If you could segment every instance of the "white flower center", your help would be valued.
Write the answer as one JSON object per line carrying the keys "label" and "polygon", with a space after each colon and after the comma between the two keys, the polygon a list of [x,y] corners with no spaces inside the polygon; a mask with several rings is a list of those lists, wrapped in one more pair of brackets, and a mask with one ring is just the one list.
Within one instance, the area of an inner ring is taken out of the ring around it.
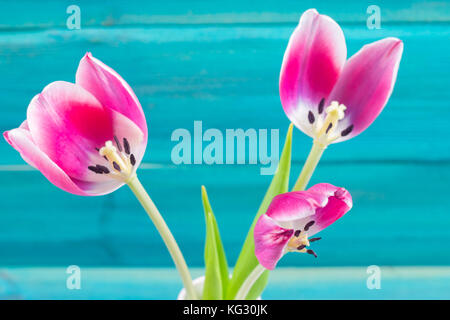
{"label": "white flower center", "polygon": [[286,249],[286,251],[291,252],[296,252],[307,253],[313,255],[317,258],[317,254],[311,249],[307,249],[309,248],[311,242],[319,241],[322,238],[313,238],[309,239],[307,231],[308,231],[310,227],[314,225],[315,221],[310,221],[305,225],[304,230],[296,230],[293,235],[288,242]]}
{"label": "white flower center", "polygon": [[106,141],[104,146],[98,150],[99,154],[109,162],[107,166],[98,164],[94,166],[89,166],[88,169],[98,174],[105,174],[115,179],[122,181],[126,183],[134,176],[136,160],[134,154],[131,153],[129,142],[125,137],[123,140],[123,148],[117,137],[114,137],[116,145],[115,147],[112,141]]}
{"label": "white flower center", "polygon": [[324,109],[323,106],[325,99],[322,99],[319,105],[318,111],[319,115],[325,110],[326,115],[325,119],[319,116],[316,122],[316,117],[313,111],[309,111],[308,115],[308,119],[313,128],[313,132],[314,140],[319,143],[324,147],[328,146],[331,143],[340,137],[348,135],[353,129],[353,125],[351,125],[345,129],[340,132],[336,132],[337,127],[339,122],[345,117],[345,111],[347,108],[344,104],[340,104],[340,103],[336,101],[332,101],[328,107]]}

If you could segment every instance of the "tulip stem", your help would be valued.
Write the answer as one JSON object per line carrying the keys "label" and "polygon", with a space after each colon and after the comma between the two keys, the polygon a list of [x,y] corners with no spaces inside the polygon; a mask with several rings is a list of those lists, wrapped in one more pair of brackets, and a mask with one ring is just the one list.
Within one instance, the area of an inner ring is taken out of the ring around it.
{"label": "tulip stem", "polygon": [[260,264],[258,264],[249,275],[241,286],[235,297],[235,300],[245,300],[250,290],[253,286],[255,283],[266,269]]}
{"label": "tulip stem", "polygon": [[197,297],[187,265],[181,252],[173,236],[163,218],[155,205],[136,176],[134,176],[127,183],[143,207],[154,224],[167,247],[170,254],[181,277],[185,289],[189,298],[196,301]]}
{"label": "tulip stem", "polygon": [[309,182],[316,167],[320,160],[323,153],[327,146],[321,143],[314,141],[310,152],[306,160],[302,170],[294,186],[292,191],[301,191],[305,189]]}

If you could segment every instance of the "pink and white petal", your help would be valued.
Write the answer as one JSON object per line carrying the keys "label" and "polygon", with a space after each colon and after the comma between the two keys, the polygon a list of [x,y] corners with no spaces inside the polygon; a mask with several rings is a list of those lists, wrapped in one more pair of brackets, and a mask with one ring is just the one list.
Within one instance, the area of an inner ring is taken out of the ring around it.
{"label": "pink and white petal", "polygon": [[[28,125],[27,120],[26,120],[22,122],[18,129],[22,129],[28,132],[26,133],[29,134],[30,134]],[[31,166],[35,168],[36,168],[30,161],[25,158],[24,154],[21,154],[22,158]],[[12,146],[11,142],[7,140],[8,132],[7,130],[4,134],[3,134],[8,143]]]}
{"label": "pink and white petal", "polygon": [[23,121],[22,123],[19,127],[19,128],[29,131],[29,128],[27,120]]}
{"label": "pink and white petal", "polygon": [[100,102],[104,106],[112,109],[124,115],[137,124],[144,134],[145,139],[147,139],[147,125],[144,113],[139,101],[131,88],[123,78],[111,68],[92,56],[92,53],[87,53],[80,62],[76,75],[76,83],[92,93]]}
{"label": "pink and white petal", "polygon": [[334,20],[327,16],[321,15],[314,9],[310,9],[303,14],[297,27],[291,36],[285,52],[281,69],[279,84],[281,103],[288,118],[301,130],[312,137],[312,126],[308,118],[309,110],[317,117],[322,117],[324,113],[319,114],[319,103],[329,95],[337,81],[346,60],[347,51],[344,36],[342,30]]}
{"label": "pink and white petal", "polygon": [[340,77],[329,97],[328,102],[337,101],[343,104],[347,107],[344,119],[340,121],[336,132],[340,133],[353,125],[352,131],[348,134],[334,141],[339,142],[347,140],[357,135],[363,131],[373,122],[383,109],[392,93],[396,79],[399,66],[403,50],[403,45],[402,41],[396,38],[386,38],[365,46],[348,60]]}
{"label": "pink and white petal", "polygon": [[59,81],[52,83],[45,87],[42,93],[34,97],[30,103],[27,113],[27,120],[33,140],[38,147],[43,152],[59,167],[71,177],[79,180],[94,181],[103,181],[108,178],[103,175],[99,175],[87,170],[87,166],[99,164],[104,160],[95,149],[102,147],[107,140],[111,140],[113,136],[113,120],[110,110],[103,107],[93,95],[81,87],[71,83]]}
{"label": "pink and white petal", "polygon": [[[315,215],[311,217],[311,221],[314,221],[314,224],[309,228],[308,233],[309,236],[312,236],[317,233],[326,228],[342,217],[345,214],[352,208],[352,199],[349,192],[342,188],[335,192],[335,194],[329,197],[327,203],[324,207],[317,209]],[[304,221],[305,225],[309,221]]]}
{"label": "pink and white petal", "polygon": [[118,189],[122,186],[124,185],[124,183],[118,180],[114,179],[110,179],[106,181],[97,182],[83,181],[75,179],[72,179],[77,186],[78,186],[87,193],[92,196],[98,196],[108,194]]}
{"label": "pink and white petal", "polygon": [[113,110],[110,110],[115,135],[119,140],[123,149],[123,139],[126,138],[129,144],[130,148],[130,152],[135,156],[136,162],[135,167],[137,168],[141,162],[143,158],[146,149],[147,143],[147,139],[144,135],[143,131],[139,128],[137,124],[127,117],[120,113]]}
{"label": "pink and white petal", "polygon": [[352,208],[352,199],[350,193],[346,189],[341,187],[337,187],[331,184],[327,183],[319,183],[309,188],[307,191],[309,194],[313,195],[322,208],[326,205],[329,197],[334,196],[346,202],[349,207]]}
{"label": "pink and white petal", "polygon": [[3,133],[6,140],[11,146],[19,152],[24,160],[29,164],[40,171],[50,182],[59,188],[70,193],[85,196],[89,194],[83,190],[76,184],[71,179],[63,170],[59,167],[43,152],[36,146],[32,139],[29,131],[21,128],[17,128]]}
{"label": "pink and white petal", "polygon": [[284,228],[293,229],[297,228],[297,222],[308,216],[312,216],[319,205],[314,198],[309,196],[307,192],[303,191],[296,191],[282,194],[275,196],[268,208],[266,214]]}
{"label": "pink and white petal", "polygon": [[280,260],[284,253],[286,246],[294,231],[291,229],[286,229],[281,227],[272,219],[266,215],[261,215],[256,224],[254,230],[255,254],[260,264],[267,269],[272,270],[274,269],[278,261]]}

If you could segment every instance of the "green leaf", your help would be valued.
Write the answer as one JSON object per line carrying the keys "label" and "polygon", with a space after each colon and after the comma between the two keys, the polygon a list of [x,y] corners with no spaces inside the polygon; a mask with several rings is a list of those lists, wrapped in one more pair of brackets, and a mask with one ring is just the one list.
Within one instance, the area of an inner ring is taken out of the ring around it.
{"label": "green leaf", "polygon": [[206,188],[202,185],[202,198],[205,215],[206,225],[205,259],[205,278],[203,296],[203,300],[217,300],[224,299],[228,286],[229,279],[228,266],[225,253],[216,220],[214,215],[207,195]]}
{"label": "green leaf", "polygon": [[[284,146],[278,166],[277,170],[267,191],[245,240],[235,267],[233,273],[232,279],[230,281],[226,297],[228,299],[233,299],[241,286],[245,280],[252,271],[259,263],[254,253],[255,247],[253,233],[254,227],[258,219],[267,209],[273,197],[281,193],[287,192],[289,187],[289,178],[291,158],[292,134],[293,125],[291,124],[288,130]],[[255,283],[245,299],[255,299],[260,296],[268,281],[269,272],[265,271]]]}
{"label": "green leaf", "polygon": [[203,300],[219,300],[223,299],[223,285],[220,273],[219,265],[218,260],[218,255],[215,246],[215,237],[214,228],[211,219],[207,218],[206,224],[207,232],[205,248],[205,279],[203,291]]}

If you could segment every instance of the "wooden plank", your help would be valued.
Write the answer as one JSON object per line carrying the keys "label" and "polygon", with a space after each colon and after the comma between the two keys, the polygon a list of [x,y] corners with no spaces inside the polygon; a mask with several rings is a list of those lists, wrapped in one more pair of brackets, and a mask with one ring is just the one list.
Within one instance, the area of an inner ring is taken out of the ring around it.
{"label": "wooden plank", "polygon": [[[368,290],[366,284],[368,275],[365,268],[279,268],[272,272],[267,288],[262,295],[262,299],[290,299],[297,300],[320,299],[438,299],[450,299],[450,267],[397,267],[381,266],[381,290]],[[81,290],[68,290],[65,285],[67,276],[65,268],[11,268],[0,270],[0,299],[139,299],[176,299],[181,286],[181,282],[175,270],[171,269],[106,268],[81,268]],[[200,269],[194,269],[192,273],[194,277],[200,276],[204,271]]]}
{"label": "wooden plank", "polygon": [[[113,29],[90,29],[74,33],[62,30],[36,32],[0,33],[0,98],[3,104],[0,130],[5,130],[18,125],[25,117],[26,107],[33,96],[53,80],[73,81],[77,63],[86,51],[90,51],[118,71],[132,85],[144,107],[149,123],[150,142],[145,161],[150,162],[170,163],[171,150],[176,143],[170,141],[171,132],[178,128],[192,129],[194,120],[203,120],[203,128],[217,128],[223,131],[227,128],[280,128],[282,137],[288,125],[288,121],[280,105],[277,86],[279,70],[284,50],[293,26],[259,27],[212,27]],[[353,53],[365,43],[387,36],[396,36],[405,41],[405,51],[394,93],[386,109],[372,126],[358,138],[331,148],[325,159],[338,160],[395,160],[446,161],[450,159],[450,140],[446,139],[448,127],[450,91],[446,90],[448,85],[447,72],[450,66],[449,60],[440,58],[448,48],[450,29],[447,25],[399,25],[376,31],[366,30],[364,26],[349,26],[344,28],[348,40],[349,54]],[[302,161],[310,147],[310,139],[296,132],[294,139],[294,160]],[[4,142],[0,147],[0,164],[21,164],[21,160]]]}
{"label": "wooden plank", "polygon": [[[288,0],[281,4],[270,0],[256,1],[235,1],[221,2],[219,6],[217,2],[204,0],[185,1],[181,0],[162,1],[144,1],[132,0],[124,2],[119,0],[107,1],[109,2],[87,1],[76,1],[81,11],[82,27],[107,26],[126,26],[172,24],[176,25],[203,24],[230,24],[293,23],[297,22],[301,13],[310,8],[316,8],[321,12],[329,15],[341,23],[365,23],[367,16],[366,10],[370,3],[353,0],[346,1],[345,5],[335,1],[323,1],[319,2],[311,0],[302,1]],[[65,11],[69,5],[74,5],[73,1],[66,1],[54,0],[43,3],[30,0],[16,2],[3,2],[0,14],[0,30],[14,30],[50,28],[65,28],[68,15]],[[381,10],[383,23],[414,22],[446,22],[450,21],[449,3],[444,1],[429,2],[418,0],[390,1],[376,1]]]}
{"label": "wooden plank", "polygon": [[[313,259],[309,256],[292,254],[282,260],[281,266],[335,266],[384,264],[413,265],[450,265],[450,256],[441,253],[448,250],[450,221],[448,210],[450,199],[445,192],[450,181],[449,165],[405,164],[370,164],[322,163],[311,183],[326,182],[347,187],[353,196],[354,207],[350,213],[335,225],[321,234],[324,239],[313,246],[321,258]],[[100,265],[171,266],[172,262],[151,223],[129,190],[123,188],[108,196],[90,198],[73,196],[58,190],[36,172],[0,172],[1,180],[9,183],[0,185],[0,192],[3,196],[0,218],[0,265],[63,265],[67,264]],[[217,218],[230,263],[234,263],[246,233],[271,177],[259,176],[259,166],[187,166],[183,167],[140,171],[140,177],[174,233],[189,263],[194,266],[203,266],[204,221],[200,197],[200,185],[206,185]],[[300,166],[294,165],[292,177],[298,174]]]}
{"label": "wooden plank", "polygon": [[[280,142],[289,123],[280,106],[277,87],[280,64],[289,37],[302,11],[313,6],[342,22],[350,55],[366,43],[390,36],[400,37],[406,45],[394,94],[386,109],[373,125],[359,137],[342,144],[330,146],[312,183],[325,181],[346,187],[354,194],[355,207],[345,219],[326,231],[323,241],[316,246],[321,258],[316,260],[300,255],[292,255],[283,260],[282,266],[335,266],[380,264],[415,265],[450,265],[448,253],[450,218],[447,213],[450,201],[446,194],[450,178],[450,141],[448,137],[449,108],[448,73],[450,62],[441,55],[448,51],[450,34],[448,2],[397,1],[393,2],[381,1],[382,30],[366,30],[366,4],[357,1],[320,3],[289,1],[282,4],[266,1],[216,4],[210,1],[143,1],[114,1],[100,6],[93,2],[81,2],[83,29],[78,31],[65,30],[66,8],[71,3],[62,1],[34,2],[4,2],[0,11],[0,69],[1,131],[15,127],[24,120],[27,106],[32,97],[51,81],[60,80],[73,81],[79,59],[88,50],[119,72],[135,90],[148,117],[150,139],[144,167],[140,175],[166,218],[191,265],[203,266],[203,217],[200,199],[200,184],[206,184],[221,228],[230,261],[234,263],[248,227],[271,177],[259,176],[259,166],[172,166],[170,155],[175,143],[170,141],[171,132],[178,128],[192,129],[194,120],[203,120],[203,128],[231,129],[235,128],[280,129]],[[129,191],[124,189],[102,198],[81,198],[63,193],[52,186],[37,172],[30,171],[18,154],[5,143],[0,143],[0,191],[3,196],[0,208],[0,265],[59,265],[80,264],[94,266],[172,266],[170,259],[155,231]],[[294,134],[294,180],[312,142],[297,130]]]}

